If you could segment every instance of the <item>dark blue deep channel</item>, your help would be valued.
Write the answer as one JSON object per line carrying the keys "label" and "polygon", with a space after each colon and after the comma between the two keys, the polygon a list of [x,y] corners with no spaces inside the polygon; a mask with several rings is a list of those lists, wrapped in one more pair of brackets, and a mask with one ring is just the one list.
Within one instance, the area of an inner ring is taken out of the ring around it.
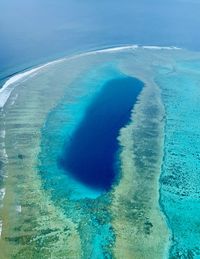
{"label": "dark blue deep channel", "polygon": [[66,146],[61,158],[58,163],[66,172],[71,174],[74,178],[89,187],[100,190],[109,190],[116,178],[115,161],[117,151],[119,147],[117,138],[119,134],[119,130],[129,122],[131,114],[131,111],[143,86],[142,82],[136,78],[124,76],[119,78],[113,79],[105,83],[100,92],[93,100],[87,110],[83,119],[75,131],[70,141]]}

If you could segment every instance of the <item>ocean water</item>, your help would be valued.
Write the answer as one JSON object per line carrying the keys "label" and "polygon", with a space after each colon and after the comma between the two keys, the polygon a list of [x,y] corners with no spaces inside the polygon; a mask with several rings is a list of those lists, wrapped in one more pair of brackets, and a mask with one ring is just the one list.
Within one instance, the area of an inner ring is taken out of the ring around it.
{"label": "ocean water", "polygon": [[90,0],[84,1],[70,0],[55,2],[56,1],[22,0],[18,1],[2,0],[0,4],[0,35],[1,39],[0,46],[0,74],[1,84],[11,75],[15,73],[39,64],[47,62],[54,59],[78,52],[110,46],[129,44],[154,45],[183,47],[194,50],[199,50],[200,38],[197,33],[200,26],[200,20],[199,13],[200,3],[196,0],[168,0],[167,2],[162,0],[152,0],[151,3],[147,0],[103,1],[94,2]]}
{"label": "ocean water", "polygon": [[[114,234],[112,230],[111,217],[106,205],[110,204],[110,198],[106,196],[106,191],[111,188],[111,184],[115,184],[118,172],[115,168],[116,153],[119,148],[117,137],[118,137],[120,128],[128,123],[134,104],[143,85],[141,81],[125,75],[119,71],[113,63],[109,65],[101,66],[88,72],[83,78],[75,81],[71,87],[76,92],[82,84],[82,94],[69,102],[69,95],[68,91],[54,110],[49,115],[48,120],[44,127],[41,142],[40,165],[39,169],[44,184],[44,188],[51,191],[52,198],[65,212],[68,216],[79,225],[80,233],[82,241],[82,245],[88,247],[82,251],[85,257],[100,258],[111,257],[111,253],[106,251],[106,246],[114,242]],[[95,211],[97,206],[104,208],[99,209],[99,215]],[[120,106],[121,113],[116,112]],[[61,166],[60,158],[64,159]],[[81,175],[83,169],[86,175]],[[89,211],[94,210],[94,215]],[[82,224],[87,220],[87,225]],[[78,145],[74,142],[78,139]],[[66,203],[66,197],[69,202],[69,204]],[[75,209],[78,205],[80,210]],[[95,125],[90,123],[95,121]],[[53,136],[55,141],[51,141]],[[129,96],[128,100],[124,97]]]}
{"label": "ocean water", "polygon": [[[0,142],[1,146],[0,229],[1,236],[0,240],[1,254],[3,258],[113,258],[199,258],[199,245],[200,241],[199,222],[199,122],[199,75],[200,53],[174,48],[140,47],[135,46],[114,48],[84,53],[43,66],[11,78],[0,93],[1,101],[1,109]],[[80,175],[83,170],[87,175]]]}
{"label": "ocean water", "polygon": [[[108,191],[116,181],[118,171],[115,167],[116,153],[119,149],[118,138],[120,128],[127,124],[131,116],[131,112],[143,85],[142,82],[134,78],[126,76],[122,73],[111,63],[110,65],[102,66],[93,70],[86,74],[84,80],[74,82],[72,87],[77,88],[80,84],[88,93],[81,96],[73,103],[68,103],[68,92],[61,102],[51,113],[43,131],[39,170],[43,179],[44,185],[47,190],[51,190],[52,199],[64,209],[65,213],[76,222],[79,226],[82,243],[87,249],[83,249],[84,257],[99,258],[111,257],[111,252],[107,251],[106,247],[114,242],[114,234],[112,230],[111,220],[111,216],[105,205],[110,203],[110,198],[106,196],[105,191]],[[59,121],[59,118],[70,118],[70,124],[68,120]],[[103,207],[103,209],[99,208],[99,213],[95,213],[96,207]],[[55,139],[52,143],[52,131]],[[66,196],[69,201],[66,205]],[[87,219],[87,225],[83,224]],[[80,210],[75,209],[78,205]],[[93,208],[94,214],[90,213]],[[120,113],[117,112],[120,106]]]}
{"label": "ocean water", "polygon": [[132,109],[142,88],[142,82],[136,79],[129,77],[118,77],[120,78],[115,78],[107,82],[99,94],[88,107],[84,117],[71,137],[70,143],[66,145],[64,152],[61,157],[59,163],[62,168],[68,172],[71,172],[72,176],[86,185],[96,189],[108,190],[116,180],[117,176],[115,167],[116,153],[119,147],[117,138],[119,134],[119,130],[128,123]]}
{"label": "ocean water", "polygon": [[[200,25],[200,2],[196,0],[158,0],[90,1],[80,1],[76,0],[56,1],[22,0],[18,1],[2,0],[0,4],[0,180],[0,258],[81,258],[102,259],[106,258],[155,259],[165,258],[196,259],[200,258],[200,193],[199,189],[200,183],[199,173],[200,167],[199,119],[200,111],[200,72],[200,39],[198,32]],[[170,48],[175,46],[183,49]]]}
{"label": "ocean water", "polygon": [[[90,135],[95,134],[94,127],[96,126],[99,133],[106,130],[100,116],[102,116],[101,112],[105,112],[105,108],[113,108],[107,99],[114,97],[114,93],[108,90],[108,95],[104,95],[103,89],[107,89],[106,85],[116,78],[127,78],[123,74],[114,67],[114,63],[109,65],[102,65],[98,68],[92,69],[83,76],[83,78],[77,80],[70,86],[74,93],[70,95],[67,90],[64,97],[54,110],[48,115],[48,119],[43,130],[43,136],[41,146],[41,175],[45,178],[45,182],[51,184],[52,179],[59,178],[59,193],[62,197],[69,196],[73,199],[88,197],[95,197],[111,185],[115,178],[114,159],[117,148],[117,137],[119,133],[118,122],[120,122],[121,116],[115,122],[116,127],[114,132],[111,133],[115,134],[112,140],[114,143],[112,149],[109,145],[108,152],[108,157],[107,162],[110,167],[110,178],[107,179],[103,178],[99,186],[95,186],[95,177],[100,178],[98,174],[98,168],[104,160],[102,156],[107,154],[102,154],[102,149],[107,143],[103,142],[106,137],[105,131],[102,137],[100,144],[95,135],[93,141],[90,141]],[[97,153],[91,161],[90,157],[93,151],[91,147],[96,138],[97,144]],[[86,117],[95,115],[96,121],[95,126],[90,125],[91,120]],[[114,116],[118,118],[115,113],[116,108],[114,100],[113,113],[110,109],[110,116]],[[81,168],[85,168],[86,178],[79,172]],[[95,101],[101,103],[101,110],[98,111]],[[95,170],[95,163],[91,165],[89,163],[95,162],[94,159],[96,159],[96,165],[97,175],[91,170]],[[83,153],[86,157],[84,162],[79,152]],[[80,141],[80,145],[75,144],[76,139]],[[56,198],[58,195],[58,190],[55,190]],[[88,123],[90,127],[84,129]],[[119,91],[123,89],[121,84]],[[116,96],[117,98],[118,91],[115,91]],[[118,98],[120,104],[120,99],[123,104],[123,100]],[[136,99],[134,94],[133,100]],[[54,137],[55,141],[51,142]],[[83,134],[81,131],[83,126]],[[77,91],[80,94],[77,96]],[[129,105],[129,109],[132,107]],[[100,173],[106,173],[106,171]],[[82,86],[80,90],[80,85]]]}
{"label": "ocean water", "polygon": [[199,79],[199,60],[188,62],[178,62],[175,66],[175,70],[171,71],[170,70],[160,74],[157,79],[162,91],[162,95],[165,106],[166,112],[165,141],[164,151],[165,151],[161,176],[161,202],[167,217],[168,223],[170,227],[172,234],[170,253],[170,258],[200,258],[200,238],[198,225],[199,225],[200,204],[199,201],[199,188],[200,182],[199,171],[200,167],[199,152],[200,148],[199,137],[200,128],[199,123],[200,106],[199,105],[199,89],[200,84]]}

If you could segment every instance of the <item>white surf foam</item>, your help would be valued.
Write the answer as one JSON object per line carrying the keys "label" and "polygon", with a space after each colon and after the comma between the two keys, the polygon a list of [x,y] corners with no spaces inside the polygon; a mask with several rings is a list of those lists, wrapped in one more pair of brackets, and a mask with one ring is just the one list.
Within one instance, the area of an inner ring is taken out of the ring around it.
{"label": "white surf foam", "polygon": [[16,207],[16,211],[19,213],[21,213],[22,209],[21,205],[17,205]]}
{"label": "white surf foam", "polygon": [[6,135],[5,129],[4,129],[0,131],[0,138],[4,138],[3,139],[5,138],[5,133]]}
{"label": "white surf foam", "polygon": [[101,53],[112,53],[121,51],[126,50],[134,50],[138,48],[140,46],[136,45],[129,45],[127,46],[113,47],[100,49],[96,50],[94,50],[82,53],[66,58],[65,60],[72,60],[77,58],[86,56],[91,55],[93,55]]}
{"label": "white surf foam", "polygon": [[136,45],[128,45],[130,46],[125,46],[117,47],[107,48],[94,51],[91,52],[94,53],[103,53],[112,52],[116,52],[124,50],[129,50],[133,49],[133,50],[138,48],[140,46]]}
{"label": "white surf foam", "polygon": [[168,50],[177,50],[181,48],[174,47],[150,46],[129,45],[126,46],[112,47],[110,47],[86,52],[69,57],[53,61],[27,71],[16,75],[12,77],[8,80],[6,82],[0,90],[0,108],[3,108],[7,101],[11,93],[16,85],[16,83],[23,79],[25,79],[31,76],[35,76],[40,70],[50,65],[67,60],[72,60],[80,57],[101,53],[112,53],[121,51],[126,50],[134,50],[138,48],[150,49],[159,50],[163,49]]}
{"label": "white surf foam", "polygon": [[0,200],[2,201],[3,200],[5,196],[6,190],[7,189],[4,188],[0,189]]}
{"label": "white surf foam", "polygon": [[1,239],[2,231],[3,223],[1,219],[0,221],[0,237]]}
{"label": "white surf foam", "polygon": [[143,49],[147,49],[158,50],[179,50],[182,49],[174,46],[166,47],[168,46],[152,46],[148,45],[150,46],[146,45],[148,46],[142,46]]}
{"label": "white surf foam", "polygon": [[16,83],[23,79],[25,79],[31,75],[36,75],[38,71],[39,71],[44,68],[50,65],[63,61],[65,59],[61,59],[57,60],[54,61],[50,62],[49,62],[43,65],[32,69],[22,73],[16,75],[12,77],[9,80],[8,79],[0,90],[0,108],[3,108],[7,101],[11,93],[16,85]]}
{"label": "white surf foam", "polygon": [[14,104],[18,97],[18,94],[14,95],[16,96],[13,96],[11,104],[11,106],[14,105]]}
{"label": "white surf foam", "polygon": [[0,144],[0,159],[5,163],[7,163],[8,159],[8,157],[5,147],[5,143],[3,142],[1,143]]}

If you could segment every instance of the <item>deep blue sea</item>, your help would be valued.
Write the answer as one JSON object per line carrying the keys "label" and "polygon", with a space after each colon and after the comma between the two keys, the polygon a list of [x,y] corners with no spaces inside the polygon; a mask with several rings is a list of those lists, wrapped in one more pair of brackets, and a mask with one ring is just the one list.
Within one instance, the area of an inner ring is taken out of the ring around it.
{"label": "deep blue sea", "polygon": [[[3,205],[0,204],[0,238],[2,233],[3,247],[8,254],[16,252],[16,258],[22,258],[22,253],[29,256],[49,258],[46,254],[55,250],[55,258],[66,258],[70,250],[86,258],[116,258],[112,255],[128,254],[123,258],[160,258],[160,250],[164,254],[168,244],[169,258],[200,258],[199,243],[199,214],[200,210],[199,197],[200,178],[199,137],[200,94],[199,53],[169,48],[149,48],[149,46],[171,46],[200,51],[200,0],[112,0],[108,1],[76,0],[1,0],[0,5],[0,88],[9,77],[19,72],[64,56],[110,47],[134,44],[147,46],[142,48],[125,48],[116,53],[116,49],[97,51],[50,65],[31,72],[29,77],[10,83],[1,97],[9,96],[10,90],[14,90],[5,109],[0,109],[0,134],[2,165],[0,197]],[[157,171],[160,171],[159,203],[158,205]],[[60,257],[60,247],[64,256]],[[14,89],[19,83],[22,87]],[[149,256],[150,252],[156,256]]]}
{"label": "deep blue sea", "polygon": [[197,0],[170,0],[166,1],[162,0],[124,0],[96,1],[88,0],[84,1],[78,0],[62,0],[58,1],[50,0],[19,0],[21,1],[2,0],[0,3],[0,79],[5,79],[5,77],[27,68],[71,53],[108,46],[133,43],[145,45],[174,45],[191,49],[200,49],[200,37],[198,33],[200,25],[200,2]]}
{"label": "deep blue sea", "polygon": [[60,166],[66,171],[71,173],[73,177],[89,187],[102,190],[109,190],[117,177],[115,167],[116,154],[118,147],[118,137],[120,129],[129,122],[131,115],[132,107],[133,107],[142,88],[143,83],[135,78],[123,76],[123,77],[113,79],[107,82],[106,83],[100,93],[89,106],[82,121],[79,124],[76,130],[73,134],[69,143],[67,144],[63,154],[59,162]]}

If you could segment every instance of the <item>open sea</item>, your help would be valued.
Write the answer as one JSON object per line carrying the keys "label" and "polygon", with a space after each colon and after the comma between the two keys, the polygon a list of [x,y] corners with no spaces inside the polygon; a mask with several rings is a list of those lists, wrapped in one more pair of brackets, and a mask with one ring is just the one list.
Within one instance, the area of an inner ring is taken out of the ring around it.
{"label": "open sea", "polygon": [[15,73],[39,64],[61,57],[75,53],[93,49],[103,48],[108,46],[136,44],[147,45],[172,46],[176,46],[194,50],[200,50],[200,37],[197,33],[200,25],[200,19],[199,12],[200,4],[198,0],[168,0],[167,2],[162,0],[152,0],[150,4],[148,0],[141,0],[95,1],[89,0],[85,1],[77,0],[56,1],[22,0],[18,1],[2,0],[0,4],[0,78],[4,81],[11,75]]}
{"label": "open sea", "polygon": [[200,38],[198,31],[200,24],[200,4],[197,0],[153,1],[142,0],[138,1],[86,1],[70,0],[57,2],[53,1],[24,0],[16,1],[3,0],[0,4],[0,137],[0,259],[15,258],[107,259],[111,258],[144,259],[178,258],[183,259],[200,258],[200,127],[199,123],[200,107]]}

